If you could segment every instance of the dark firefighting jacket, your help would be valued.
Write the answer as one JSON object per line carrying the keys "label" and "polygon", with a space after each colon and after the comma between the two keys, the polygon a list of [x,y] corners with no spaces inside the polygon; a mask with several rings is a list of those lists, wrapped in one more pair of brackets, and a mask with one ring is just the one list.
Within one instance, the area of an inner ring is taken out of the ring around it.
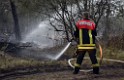
{"label": "dark firefighting jacket", "polygon": [[78,47],[78,49],[95,49],[96,48],[95,41],[95,36],[97,35],[96,31],[95,24],[93,21],[86,19],[82,20],[79,20],[76,24],[77,29],[75,33],[74,34],[76,38],[79,38]]}

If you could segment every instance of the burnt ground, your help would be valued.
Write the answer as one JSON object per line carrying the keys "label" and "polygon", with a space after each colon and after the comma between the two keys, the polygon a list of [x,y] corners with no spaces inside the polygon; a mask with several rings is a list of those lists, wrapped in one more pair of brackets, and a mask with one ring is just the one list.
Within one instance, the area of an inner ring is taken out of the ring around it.
{"label": "burnt ground", "polygon": [[[80,73],[76,75],[72,74],[73,72],[73,70],[67,63],[67,60],[62,60],[63,63],[61,64],[56,63],[54,64],[48,64],[48,65],[46,64],[42,66],[35,66],[23,67],[15,68],[13,69],[0,71],[0,80],[124,80],[124,63],[107,62],[105,62],[101,65],[100,70],[100,74],[98,75],[92,74],[92,72],[87,72],[89,73],[84,72],[80,72]],[[19,51],[21,52],[17,54],[14,56],[18,57],[16,55],[23,57],[23,56],[27,56],[26,58],[30,56],[30,57],[41,58],[42,56],[41,54],[40,57],[38,52],[42,52],[40,51],[37,52],[31,49],[31,51],[27,52],[27,50]],[[88,63],[84,63],[84,65],[81,65],[86,67],[88,66],[90,66],[86,64]],[[27,54],[26,54],[22,56],[22,54],[20,53],[29,53]],[[30,55],[34,54],[34,52],[36,53],[35,56],[34,55],[32,56]],[[38,56],[36,56],[37,53]],[[66,64],[64,64],[65,62]]]}
{"label": "burnt ground", "polygon": [[[47,65],[43,67],[34,67],[19,69],[6,72],[4,72],[4,73],[0,75],[0,80],[124,80],[124,64],[122,63],[108,63],[108,62],[101,65],[100,70],[100,74],[98,75],[92,74],[92,72],[87,72],[89,73],[83,72],[80,71],[79,74],[75,75],[71,73],[73,73],[73,69],[68,66],[66,66],[58,65],[58,64],[53,66]],[[82,65],[85,66],[85,65],[86,64]]]}

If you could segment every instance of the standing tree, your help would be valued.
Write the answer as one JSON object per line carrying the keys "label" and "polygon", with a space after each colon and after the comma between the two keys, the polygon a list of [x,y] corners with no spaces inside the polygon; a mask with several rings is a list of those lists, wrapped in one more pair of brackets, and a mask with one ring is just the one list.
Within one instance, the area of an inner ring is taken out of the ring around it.
{"label": "standing tree", "polygon": [[14,24],[14,29],[16,40],[20,41],[21,39],[21,35],[20,31],[18,18],[15,4],[14,3],[12,0],[10,0],[10,3],[12,11],[13,18]]}
{"label": "standing tree", "polygon": [[[53,20],[56,21],[62,25],[66,34],[67,40],[69,40],[69,35],[70,33],[72,37],[73,35],[73,33],[75,29],[75,21],[78,19],[80,19],[80,16],[77,16],[82,14],[82,12],[87,11],[89,11],[91,13],[93,21],[94,20],[96,24],[97,27],[100,20],[104,14],[106,9],[107,3],[107,1],[102,0],[98,1],[94,0],[90,1],[92,0],[83,0],[85,1],[78,0],[74,0],[74,2],[70,0],[51,0],[49,4],[50,5],[52,10],[53,10],[53,14],[56,16],[51,16],[55,19]],[[53,25],[53,22],[50,23],[55,27],[53,28],[58,29],[58,26],[56,25],[57,24]],[[76,10],[75,13],[73,9],[75,5],[77,6],[76,8],[77,12]],[[76,14],[76,18],[75,16]]]}

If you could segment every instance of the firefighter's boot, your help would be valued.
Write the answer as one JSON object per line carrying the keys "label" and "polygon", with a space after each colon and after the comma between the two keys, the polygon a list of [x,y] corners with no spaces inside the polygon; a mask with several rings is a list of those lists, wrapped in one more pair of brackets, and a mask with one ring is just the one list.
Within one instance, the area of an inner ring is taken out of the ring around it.
{"label": "firefighter's boot", "polygon": [[80,67],[79,69],[79,67],[75,67],[75,69],[73,73],[74,74],[78,74],[79,72]]}
{"label": "firefighter's boot", "polygon": [[99,74],[99,67],[93,67],[93,74]]}

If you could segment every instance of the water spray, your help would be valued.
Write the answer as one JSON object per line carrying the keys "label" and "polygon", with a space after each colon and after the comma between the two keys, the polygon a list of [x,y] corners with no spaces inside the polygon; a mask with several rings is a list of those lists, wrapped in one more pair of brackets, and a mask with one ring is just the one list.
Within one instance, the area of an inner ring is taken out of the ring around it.
{"label": "water spray", "polygon": [[56,60],[60,58],[69,47],[71,43],[70,41],[61,52],[57,55],[56,55],[54,59]]}
{"label": "water spray", "polygon": [[71,43],[72,42],[68,42],[66,46],[61,50],[61,52],[56,55],[50,56],[52,55],[46,55],[47,57],[48,58],[52,60],[58,60],[65,52],[69,47]]}

